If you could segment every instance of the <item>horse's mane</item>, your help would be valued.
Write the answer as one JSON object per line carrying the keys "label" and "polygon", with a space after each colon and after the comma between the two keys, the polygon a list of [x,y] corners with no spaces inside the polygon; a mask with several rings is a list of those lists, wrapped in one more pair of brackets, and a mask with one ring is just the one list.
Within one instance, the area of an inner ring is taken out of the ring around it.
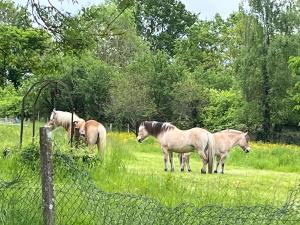
{"label": "horse's mane", "polygon": [[166,122],[148,121],[146,121],[141,124],[142,125],[143,125],[150,135],[156,137],[161,133],[166,131],[175,129],[176,127],[170,123]]}
{"label": "horse's mane", "polygon": [[[55,121],[55,125],[58,126],[62,126],[66,129],[68,129],[71,125],[71,121],[72,113],[64,111],[53,111],[50,117],[50,120],[54,119],[53,120]],[[76,121],[83,121],[83,119],[82,119],[74,113],[73,116],[73,122]]]}
{"label": "horse's mane", "polygon": [[227,132],[234,133],[242,134],[243,132],[238,130],[232,129],[227,129],[223,130],[216,133],[223,133]]}
{"label": "horse's mane", "polygon": [[[227,129],[223,130],[215,133],[233,133],[240,134],[244,134],[244,132],[238,130],[232,129]],[[248,142],[250,139],[250,137],[248,134],[245,136]]]}

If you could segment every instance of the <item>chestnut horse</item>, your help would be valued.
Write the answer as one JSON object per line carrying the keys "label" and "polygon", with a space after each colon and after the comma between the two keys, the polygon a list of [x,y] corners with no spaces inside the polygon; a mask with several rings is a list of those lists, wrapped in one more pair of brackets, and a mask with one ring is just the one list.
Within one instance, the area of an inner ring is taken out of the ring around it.
{"label": "chestnut horse", "polygon": [[75,128],[79,128],[79,131],[80,137],[84,139],[87,143],[90,149],[91,150],[94,145],[97,144],[98,150],[100,156],[103,157],[104,155],[106,143],[106,130],[104,126],[98,122],[94,120],[89,120],[87,121],[75,121]]}

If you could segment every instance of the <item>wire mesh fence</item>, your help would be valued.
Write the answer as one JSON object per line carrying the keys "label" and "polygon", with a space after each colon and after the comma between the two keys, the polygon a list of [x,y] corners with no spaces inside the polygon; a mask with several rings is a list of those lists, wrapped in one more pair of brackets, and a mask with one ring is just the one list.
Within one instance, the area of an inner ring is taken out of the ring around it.
{"label": "wire mesh fence", "polygon": [[[164,224],[224,224],[300,224],[300,184],[291,190],[285,204],[279,207],[268,205],[225,207],[213,205],[198,207],[188,204],[182,204],[174,208],[167,207],[156,200],[147,197],[129,194],[113,193],[108,193],[99,189],[95,184],[86,167],[82,162],[82,159],[76,158],[70,154],[66,154],[56,149],[53,154],[54,180],[54,218],[55,224],[85,224],[89,225],[98,224]],[[37,146],[35,149],[23,150],[20,156],[19,163],[19,168],[11,179],[0,179],[0,224],[43,224],[42,190],[40,172],[39,150]]]}

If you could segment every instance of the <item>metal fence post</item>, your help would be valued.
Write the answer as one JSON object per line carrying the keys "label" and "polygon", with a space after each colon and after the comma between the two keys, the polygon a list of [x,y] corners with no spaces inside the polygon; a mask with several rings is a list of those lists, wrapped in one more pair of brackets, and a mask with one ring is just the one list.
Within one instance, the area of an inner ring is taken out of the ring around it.
{"label": "metal fence post", "polygon": [[40,130],[40,149],[41,171],[42,190],[43,208],[43,219],[44,225],[54,225],[54,201],[53,178],[53,172],[52,153],[52,149],[51,132],[49,127],[41,127]]}
{"label": "metal fence post", "polygon": [[79,128],[76,128],[75,126],[74,131],[74,136],[75,148],[78,148],[79,147],[79,143],[80,135]]}

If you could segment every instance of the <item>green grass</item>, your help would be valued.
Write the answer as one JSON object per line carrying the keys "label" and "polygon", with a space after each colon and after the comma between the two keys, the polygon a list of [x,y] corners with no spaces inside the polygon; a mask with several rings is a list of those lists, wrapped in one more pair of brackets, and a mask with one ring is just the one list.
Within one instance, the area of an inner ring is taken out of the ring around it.
{"label": "green grass", "polygon": [[[236,148],[231,151],[230,156],[225,165],[225,174],[208,174],[204,175],[200,173],[201,163],[197,154],[193,155],[191,159],[192,173],[179,173],[179,164],[176,154],[174,158],[176,172],[164,172],[163,159],[159,144],[152,138],[147,139],[144,143],[139,144],[132,135],[125,133],[108,133],[107,150],[104,162],[96,162],[86,167],[98,188],[107,192],[113,193],[117,192],[141,195],[156,199],[165,205],[173,207],[183,203],[190,203],[200,206],[215,204],[229,207],[243,205],[271,204],[275,206],[282,205],[286,200],[289,190],[299,183],[300,177],[300,146],[256,143],[251,143],[252,150],[250,154],[246,154],[241,150]],[[1,137],[0,152],[5,148],[11,149],[15,152],[19,151],[17,147],[19,138],[19,127],[0,125],[0,133]],[[54,151],[60,151],[80,157],[90,153],[86,147],[71,150],[68,146],[65,132],[60,129],[54,132]],[[12,178],[19,165],[19,157],[13,155],[7,159],[0,158],[0,178]],[[25,130],[24,146],[28,146],[30,142],[30,125]]]}

